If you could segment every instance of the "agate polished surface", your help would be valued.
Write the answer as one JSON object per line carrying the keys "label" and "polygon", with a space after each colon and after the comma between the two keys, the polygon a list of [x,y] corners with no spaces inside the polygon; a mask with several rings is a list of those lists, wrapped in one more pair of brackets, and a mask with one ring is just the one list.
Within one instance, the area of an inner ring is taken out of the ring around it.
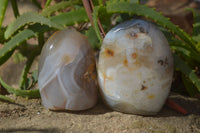
{"label": "agate polished surface", "polygon": [[104,38],[103,42],[99,56],[98,69],[98,79],[100,87],[100,91],[105,102],[113,109],[122,112],[143,115],[153,115],[160,111],[169,93],[172,81],[173,73],[173,59],[171,51],[169,46],[167,40],[163,34],[157,27],[150,23],[142,20],[132,20],[120,24],[115,27],[108,32]]}
{"label": "agate polished surface", "polygon": [[69,29],[61,31],[55,33],[51,36],[43,47],[39,63],[39,75],[38,82],[41,96],[43,104],[46,108],[53,110],[70,110],[74,111],[79,110],[84,110],[92,107],[96,104],[97,100],[97,87],[96,74],[95,59],[93,51],[85,36],[73,29]]}

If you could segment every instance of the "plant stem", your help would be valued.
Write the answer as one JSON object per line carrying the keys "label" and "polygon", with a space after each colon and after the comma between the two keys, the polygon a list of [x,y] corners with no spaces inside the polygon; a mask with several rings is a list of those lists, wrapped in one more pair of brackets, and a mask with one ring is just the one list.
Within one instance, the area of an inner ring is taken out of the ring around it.
{"label": "plant stem", "polygon": [[[92,14],[94,7],[92,0],[82,0],[84,6],[89,19],[93,27],[94,27],[94,24]],[[99,31],[100,29],[100,33],[102,40],[105,36],[105,33],[103,28],[101,24],[99,19],[96,21],[98,21]]]}
{"label": "plant stem", "polygon": [[50,4],[52,0],[47,0],[46,5],[45,3],[45,8],[47,8]]}
{"label": "plant stem", "polygon": [[28,80],[27,75],[35,58],[36,57],[34,53],[33,52],[32,56],[29,57],[26,63],[26,64],[23,69],[20,80],[20,89],[24,89],[23,90],[27,89],[28,86],[26,85],[27,83],[27,78]]}
{"label": "plant stem", "polygon": [[[0,28],[1,28],[2,23],[4,19],[5,13],[7,8],[8,2],[8,0],[0,0]],[[0,30],[1,30],[2,29],[0,29]]]}
{"label": "plant stem", "polygon": [[[98,20],[98,25],[100,33],[102,40],[105,36],[105,33],[100,21],[98,17],[97,22]],[[90,1],[90,4],[93,12],[94,9],[94,6],[92,0],[88,0]]]}
{"label": "plant stem", "polygon": [[14,15],[16,19],[18,15],[19,17],[19,12],[17,4],[17,1],[15,0],[11,0],[11,2],[14,14]]}
{"label": "plant stem", "polygon": [[93,27],[94,27],[92,16],[92,12],[93,12],[92,8],[88,0],[82,0],[84,6],[89,19]]}
{"label": "plant stem", "polygon": [[172,100],[173,99],[168,98],[166,102],[166,105],[171,108],[177,111],[178,112],[183,114],[186,115],[189,113],[183,108]]}
{"label": "plant stem", "polygon": [[15,101],[3,95],[0,95],[0,100],[7,101],[8,102],[15,103]]}

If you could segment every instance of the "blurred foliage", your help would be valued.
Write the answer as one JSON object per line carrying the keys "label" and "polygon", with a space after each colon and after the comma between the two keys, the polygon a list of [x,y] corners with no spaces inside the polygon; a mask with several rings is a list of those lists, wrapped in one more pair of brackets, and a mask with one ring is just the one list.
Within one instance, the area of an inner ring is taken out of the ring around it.
{"label": "blurred foliage", "polygon": [[[77,24],[79,25],[90,22],[87,15],[81,0],[71,0],[59,2],[51,6],[50,4],[52,0],[47,0],[45,7],[42,9],[40,4],[35,0],[31,1],[38,7],[41,8],[41,12],[30,12],[22,14],[18,12],[17,0],[13,0],[12,5],[16,18],[8,27],[3,27],[2,24],[8,3],[8,0],[0,0],[0,24],[1,28],[0,33],[0,43],[4,46],[0,50],[0,65],[4,64],[12,55],[15,50],[19,52],[13,56],[17,63],[21,60],[26,60],[26,63],[22,72],[20,81],[19,88],[14,88],[4,82],[0,75],[0,84],[10,93],[29,98],[33,98],[40,97],[38,89],[32,89],[37,82],[37,70],[30,72],[31,65],[37,56],[39,56],[43,45],[46,40],[44,40],[44,33],[64,29],[69,26],[73,26],[77,29]],[[113,27],[112,20],[114,15],[116,19],[116,24],[139,16],[142,16],[152,20],[157,24],[166,36],[173,51],[175,66],[175,71],[180,71],[182,75],[181,77],[187,91],[190,96],[194,96],[200,92],[200,80],[194,68],[200,65],[200,12],[194,9],[187,9],[193,12],[194,16],[193,33],[191,36],[177,26],[172,23],[169,19],[165,17],[160,13],[155,11],[155,9],[147,7],[146,5],[141,5],[138,0],[109,0],[105,4],[103,0],[93,0],[94,6],[93,12],[92,14],[94,27],[86,25],[86,27],[78,30],[87,36],[92,47],[96,50],[100,48],[102,41],[101,34],[99,28],[98,19],[99,19],[105,32],[107,32]],[[29,44],[27,40],[34,37],[38,39],[38,44],[34,45]],[[12,100],[4,96],[0,95],[0,99],[6,100],[12,102]],[[66,12],[63,10],[70,7],[70,10]]]}

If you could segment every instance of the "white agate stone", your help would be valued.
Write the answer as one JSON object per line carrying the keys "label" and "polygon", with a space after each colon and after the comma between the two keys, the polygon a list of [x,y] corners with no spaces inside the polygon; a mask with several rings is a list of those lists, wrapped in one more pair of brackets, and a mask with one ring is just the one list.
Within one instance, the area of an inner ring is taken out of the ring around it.
{"label": "white agate stone", "polygon": [[87,40],[87,38],[80,33],[73,29],[69,29],[57,32],[49,38],[42,50],[41,57],[39,63],[39,74],[38,83],[43,104],[46,108],[54,110],[74,110],[72,111],[79,110],[84,110],[92,107],[96,104],[97,100],[97,86],[96,77],[95,58],[92,49]]}
{"label": "white agate stone", "polygon": [[167,40],[161,31],[152,24],[145,21],[139,20],[131,20],[118,25],[107,33],[104,39],[99,56],[98,69],[98,79],[100,87],[100,91],[102,95],[105,102],[113,109],[121,112],[144,115],[152,115],[157,113],[162,108],[169,93],[172,81],[173,73],[173,58]]}

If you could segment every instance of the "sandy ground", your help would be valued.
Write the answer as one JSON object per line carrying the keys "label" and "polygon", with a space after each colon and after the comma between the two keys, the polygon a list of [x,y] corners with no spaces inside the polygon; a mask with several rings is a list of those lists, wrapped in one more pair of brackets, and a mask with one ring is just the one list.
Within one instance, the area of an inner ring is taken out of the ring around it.
{"label": "sandy ground", "polygon": [[[41,103],[41,99],[28,99],[11,95],[8,96],[15,100],[17,104],[13,104],[0,101],[0,133],[15,132],[30,132],[43,133],[50,132],[83,133],[109,133],[113,132],[119,133],[123,132],[128,133],[190,133],[200,133],[200,100],[192,98],[186,97],[176,94],[171,94],[170,97],[189,112],[189,114],[185,116],[165,106],[158,115],[154,116],[150,116],[146,117],[120,113],[110,109],[104,104],[100,98],[98,104],[93,108],[85,111],[77,112],[61,111],[57,112],[48,110],[43,107]],[[19,80],[21,70],[22,70],[24,63],[17,64],[13,62],[11,57],[3,66],[0,66],[0,75],[3,76],[4,81],[13,86],[16,87]],[[37,66],[37,62],[33,67],[36,68]]]}
{"label": "sandy ground", "polygon": [[[200,133],[200,101],[196,99],[182,96],[175,94],[171,94],[170,97],[179,104],[183,107],[188,110],[189,114],[185,116],[165,106],[158,115],[154,116],[139,116],[117,112],[110,109],[102,103],[102,101],[100,98],[97,105],[93,108],[89,110],[78,112],[61,111],[57,112],[46,109],[42,106],[40,99],[26,99],[21,97],[17,97],[13,95],[9,95],[9,97],[16,100],[16,104],[13,104],[0,101],[0,133],[14,132],[18,132],[20,133],[24,132],[49,133],[53,132],[57,133],[61,132],[72,133],[127,133],[191,133]],[[17,64],[12,64],[8,63],[0,67],[0,74],[4,76],[4,80],[11,85],[16,86],[18,82],[17,76],[19,77],[22,67],[24,63]],[[10,12],[5,19],[10,19]],[[22,7],[24,8],[24,4]]]}
{"label": "sandy ground", "polygon": [[[4,133],[17,132],[22,133],[26,132],[45,133],[53,132],[57,133],[61,132],[72,133],[121,133],[163,133],[200,133],[200,100],[179,95],[175,94],[171,94],[170,97],[189,112],[189,114],[185,116],[165,106],[158,115],[154,116],[150,116],[146,117],[120,113],[112,110],[105,106],[100,97],[98,104],[93,108],[85,111],[77,112],[61,111],[57,112],[48,110],[43,107],[41,103],[41,99],[28,99],[11,95],[8,96],[15,100],[17,104],[13,104],[0,101],[0,133]],[[4,81],[13,86],[16,87],[19,80],[21,70],[22,70],[24,63],[22,62],[19,64],[14,63],[11,58],[2,66],[0,66],[0,73],[3,77]],[[33,68],[37,68],[37,63],[33,64]]]}
{"label": "sandy ground", "polygon": [[58,133],[56,132],[77,133],[112,133],[110,132],[119,133],[158,133],[200,133],[200,101],[192,98],[185,97],[175,94],[170,97],[189,111],[189,115],[184,116],[165,106],[158,115],[154,116],[138,116],[129,114],[125,114],[111,110],[106,106],[105,106],[100,99],[98,103],[94,108],[85,111],[77,112],[61,111],[57,112],[46,109],[42,106],[40,99],[27,99],[10,95],[11,98],[15,99],[17,104],[13,104],[2,102],[0,102],[0,133],[13,132],[37,132],[41,133],[48,132]]}

